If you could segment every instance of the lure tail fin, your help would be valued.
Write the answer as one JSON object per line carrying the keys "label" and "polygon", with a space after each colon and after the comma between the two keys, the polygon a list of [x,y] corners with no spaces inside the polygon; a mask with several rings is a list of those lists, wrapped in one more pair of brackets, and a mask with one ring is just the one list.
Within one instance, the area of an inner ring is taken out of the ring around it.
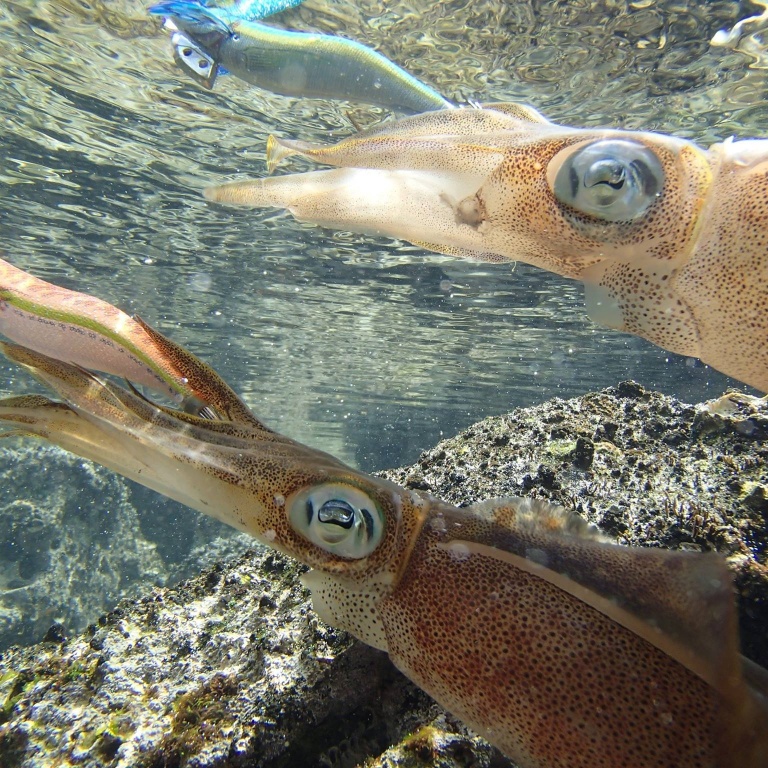
{"label": "lure tail fin", "polygon": [[219,18],[212,10],[197,3],[186,0],[168,0],[152,6],[148,9],[150,14],[161,16],[185,22],[184,27],[186,31],[191,32],[190,25],[199,27],[201,32],[209,32],[216,28],[221,32],[228,35],[230,30],[226,22]]}
{"label": "lure tail fin", "polygon": [[231,3],[219,2],[218,6],[226,10],[232,14],[237,14],[238,17],[248,21],[255,21],[272,15],[287,9],[301,4],[304,0],[235,0]]}
{"label": "lure tail fin", "polygon": [[190,20],[192,16],[197,16],[200,20],[208,9],[214,9],[221,18],[231,22],[240,20],[245,21],[257,21],[292,7],[299,5],[304,0],[236,0],[211,2],[211,0],[168,0],[149,7],[149,13],[154,15],[173,16]]}

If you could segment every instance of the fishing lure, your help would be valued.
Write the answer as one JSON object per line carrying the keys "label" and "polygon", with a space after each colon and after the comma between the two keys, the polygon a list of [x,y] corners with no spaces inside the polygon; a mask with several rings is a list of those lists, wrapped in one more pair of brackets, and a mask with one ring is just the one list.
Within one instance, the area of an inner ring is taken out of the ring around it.
{"label": "fishing lure", "polygon": [[[166,25],[171,31],[171,41],[174,60],[179,67],[205,88],[212,89],[218,75],[227,73],[226,69],[222,67],[191,39],[179,31],[171,19],[167,17]],[[208,0],[198,0],[197,4],[202,7],[216,9],[222,20],[231,23],[238,20],[249,21],[257,21],[300,4],[304,0],[238,0],[220,1],[214,4]],[[190,0],[190,4],[195,4],[194,0]]]}
{"label": "fishing lure", "polygon": [[168,17],[176,30],[172,38],[175,60],[202,85],[211,89],[222,68],[250,84],[287,96],[351,100],[408,113],[450,108],[454,106],[434,90],[379,53],[358,42],[336,36],[284,30],[233,16],[225,9],[202,6],[188,0],[171,0],[150,7],[150,13]]}

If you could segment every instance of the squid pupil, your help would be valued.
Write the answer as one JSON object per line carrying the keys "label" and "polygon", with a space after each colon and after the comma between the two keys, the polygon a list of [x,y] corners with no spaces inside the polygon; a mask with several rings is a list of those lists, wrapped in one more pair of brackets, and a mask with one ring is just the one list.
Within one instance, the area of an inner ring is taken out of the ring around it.
{"label": "squid pupil", "polygon": [[580,184],[580,180],[579,175],[575,168],[572,165],[569,170],[568,178],[570,183],[571,191],[571,197],[576,198],[579,190]]}
{"label": "squid pupil", "polygon": [[639,160],[634,160],[629,164],[634,173],[635,177],[641,180],[644,192],[650,196],[658,195],[659,185],[658,181],[647,164]]}
{"label": "squid pupil", "polygon": [[625,169],[618,161],[612,160],[604,160],[599,162],[595,163],[589,175],[590,178],[585,179],[585,186],[596,186],[602,184],[606,185],[615,190],[621,189],[626,179]]}
{"label": "squid pupil", "polygon": [[320,508],[318,512],[318,520],[323,523],[328,523],[340,526],[345,529],[350,529],[354,522],[355,513],[353,507],[345,501],[337,499],[333,499],[325,502]]}
{"label": "squid pupil", "polygon": [[306,505],[307,521],[307,525],[310,526],[314,515],[314,506],[312,500],[308,498]]}
{"label": "squid pupil", "polygon": [[374,533],[374,521],[372,515],[368,509],[361,509],[361,514],[363,518],[365,525],[367,537],[372,540]]}

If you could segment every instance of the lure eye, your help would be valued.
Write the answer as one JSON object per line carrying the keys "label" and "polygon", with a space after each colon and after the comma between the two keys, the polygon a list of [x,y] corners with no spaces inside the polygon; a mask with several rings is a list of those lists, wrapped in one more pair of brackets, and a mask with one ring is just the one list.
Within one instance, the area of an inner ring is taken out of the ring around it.
{"label": "lure eye", "polygon": [[288,511],[290,523],[295,530],[318,547],[341,557],[356,559],[364,558],[374,551],[382,539],[385,525],[382,512],[373,500],[357,488],[340,483],[329,483],[302,490],[292,500]]}
{"label": "lure eye", "polygon": [[664,183],[664,173],[660,162],[654,152],[638,142],[619,139],[607,139],[593,142],[569,154],[549,184],[558,201],[588,215],[611,222],[628,221],[640,218],[659,196]]}

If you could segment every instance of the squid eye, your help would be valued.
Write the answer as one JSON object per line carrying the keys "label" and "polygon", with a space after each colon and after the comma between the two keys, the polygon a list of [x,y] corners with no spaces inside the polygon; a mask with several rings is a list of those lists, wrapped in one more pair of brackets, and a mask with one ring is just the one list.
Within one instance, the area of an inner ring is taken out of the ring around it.
{"label": "squid eye", "polygon": [[291,501],[288,513],[290,522],[294,529],[318,547],[341,557],[359,559],[370,555],[381,541],[384,531],[384,517],[377,504],[363,492],[351,486],[340,483],[329,483],[302,490]]}
{"label": "squid eye", "polygon": [[638,142],[620,139],[607,139],[593,142],[571,153],[562,164],[550,186],[557,200],[583,213],[611,222],[628,221],[641,217],[658,197],[664,184],[664,173],[660,162],[654,152]]}

